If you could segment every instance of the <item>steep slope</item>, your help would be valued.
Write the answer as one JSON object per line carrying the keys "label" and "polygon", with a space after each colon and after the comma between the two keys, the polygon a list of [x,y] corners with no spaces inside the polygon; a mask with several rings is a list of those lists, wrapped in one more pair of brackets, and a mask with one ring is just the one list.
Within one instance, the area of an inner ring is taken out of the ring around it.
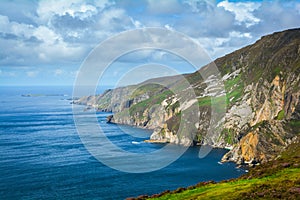
{"label": "steep slope", "polygon": [[[300,120],[300,28],[276,33],[263,37],[255,43],[225,56],[214,61],[221,74],[209,74],[213,63],[203,67],[197,72],[180,76],[150,80],[140,84],[107,91],[103,95],[84,97],[73,103],[87,104],[101,111],[110,111],[114,112],[113,122],[154,129],[151,139],[184,145],[201,144],[207,144],[217,147],[227,147],[231,149],[221,160],[226,161],[232,161],[242,164],[254,164],[264,162],[273,158],[286,146],[299,135]],[[198,117],[187,117],[186,113],[194,111],[198,111]],[[189,89],[193,90],[194,96],[186,93]],[[181,126],[182,121],[186,121],[190,125]],[[226,114],[222,116],[222,109],[226,110]],[[202,79],[202,74],[206,75],[206,79]],[[225,91],[220,90],[224,85]]]}
{"label": "steep slope", "polygon": [[151,196],[146,195],[142,195],[136,198],[128,198],[128,200],[159,199],[182,199],[186,200],[191,199],[265,199],[300,199],[300,146],[299,139],[287,147],[283,153],[274,160],[250,169],[250,172],[237,179],[228,180],[217,183],[211,182],[213,181],[198,183],[197,185],[186,188],[179,188],[174,191],[166,191],[159,194],[155,194]]}

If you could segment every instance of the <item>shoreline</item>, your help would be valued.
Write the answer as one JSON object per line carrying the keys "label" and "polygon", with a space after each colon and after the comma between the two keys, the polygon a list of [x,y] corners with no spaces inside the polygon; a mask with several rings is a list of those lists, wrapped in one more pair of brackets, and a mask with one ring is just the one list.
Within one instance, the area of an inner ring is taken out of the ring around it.
{"label": "shoreline", "polygon": [[[218,199],[222,196],[222,199],[262,199],[260,198],[269,199],[298,199],[300,196],[299,178],[300,168],[300,138],[296,142],[292,143],[280,154],[280,158],[272,160],[250,169],[247,173],[236,178],[219,181],[205,181],[186,187],[180,187],[174,190],[166,190],[159,193],[151,194],[145,194],[135,197],[128,197],[127,200],[131,200],[160,199],[194,199],[194,197],[208,199]],[[216,188],[220,192],[215,192]],[[278,188],[279,184],[281,188]],[[228,194],[232,194],[229,197]]]}
{"label": "shoreline", "polygon": [[148,139],[143,141],[146,143],[160,144],[162,144],[171,143],[166,140],[158,140]]}

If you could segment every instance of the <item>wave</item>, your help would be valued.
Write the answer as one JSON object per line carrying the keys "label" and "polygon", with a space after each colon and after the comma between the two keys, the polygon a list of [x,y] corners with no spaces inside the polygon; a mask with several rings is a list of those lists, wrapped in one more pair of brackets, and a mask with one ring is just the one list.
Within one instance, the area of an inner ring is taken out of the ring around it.
{"label": "wave", "polygon": [[140,144],[142,142],[133,141],[130,143],[135,144]]}

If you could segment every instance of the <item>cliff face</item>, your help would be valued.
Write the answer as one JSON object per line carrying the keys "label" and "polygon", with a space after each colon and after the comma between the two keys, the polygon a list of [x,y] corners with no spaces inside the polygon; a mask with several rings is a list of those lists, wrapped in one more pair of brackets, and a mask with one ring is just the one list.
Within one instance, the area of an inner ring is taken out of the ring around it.
{"label": "cliff face", "polygon": [[[102,111],[114,111],[114,122],[119,123],[133,125],[140,127],[154,129],[151,139],[184,145],[199,144],[208,144],[218,147],[230,147],[230,151],[223,157],[223,161],[233,161],[239,163],[255,163],[264,162],[274,157],[286,146],[299,135],[300,126],[300,28],[276,33],[263,37],[254,44],[243,48],[214,61],[220,72],[220,77],[213,74],[209,75],[210,64],[201,68],[198,72],[181,76],[155,79],[156,85],[149,81],[140,84],[106,91],[103,95],[84,97],[74,102],[91,106]],[[198,111],[198,116],[188,120],[188,126],[180,127],[182,120],[187,120],[185,112],[193,109]],[[218,109],[226,108],[226,114],[212,119],[212,112],[217,112],[211,108],[212,103]],[[183,92],[189,89],[193,89],[194,97]],[[224,84],[225,93],[217,89]],[[200,74],[209,74],[204,81]],[[211,132],[209,128],[211,124],[216,124]],[[188,81],[189,87],[185,85],[183,81]]]}

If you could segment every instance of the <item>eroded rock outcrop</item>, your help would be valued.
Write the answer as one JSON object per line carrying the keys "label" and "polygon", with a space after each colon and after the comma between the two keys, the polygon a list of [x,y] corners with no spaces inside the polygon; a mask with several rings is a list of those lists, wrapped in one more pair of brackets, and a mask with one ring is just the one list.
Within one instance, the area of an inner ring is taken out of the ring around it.
{"label": "eroded rock outcrop", "polygon": [[[299,135],[300,125],[300,28],[276,33],[263,37],[254,44],[243,48],[214,61],[221,74],[211,74],[209,69],[212,63],[205,66],[195,73],[183,75],[183,78],[178,76],[152,80],[136,85],[109,90],[101,95],[84,97],[74,102],[92,107],[101,111],[107,111],[114,112],[114,122],[124,124],[134,125],[140,127],[154,129],[151,139],[163,142],[169,142],[182,145],[204,144],[231,149],[221,160],[226,161],[233,161],[241,164],[246,163],[254,164],[266,161],[273,158],[286,146]],[[156,82],[156,85],[149,82]],[[205,79],[200,75],[205,75]],[[183,84],[187,81],[188,85]]]}

